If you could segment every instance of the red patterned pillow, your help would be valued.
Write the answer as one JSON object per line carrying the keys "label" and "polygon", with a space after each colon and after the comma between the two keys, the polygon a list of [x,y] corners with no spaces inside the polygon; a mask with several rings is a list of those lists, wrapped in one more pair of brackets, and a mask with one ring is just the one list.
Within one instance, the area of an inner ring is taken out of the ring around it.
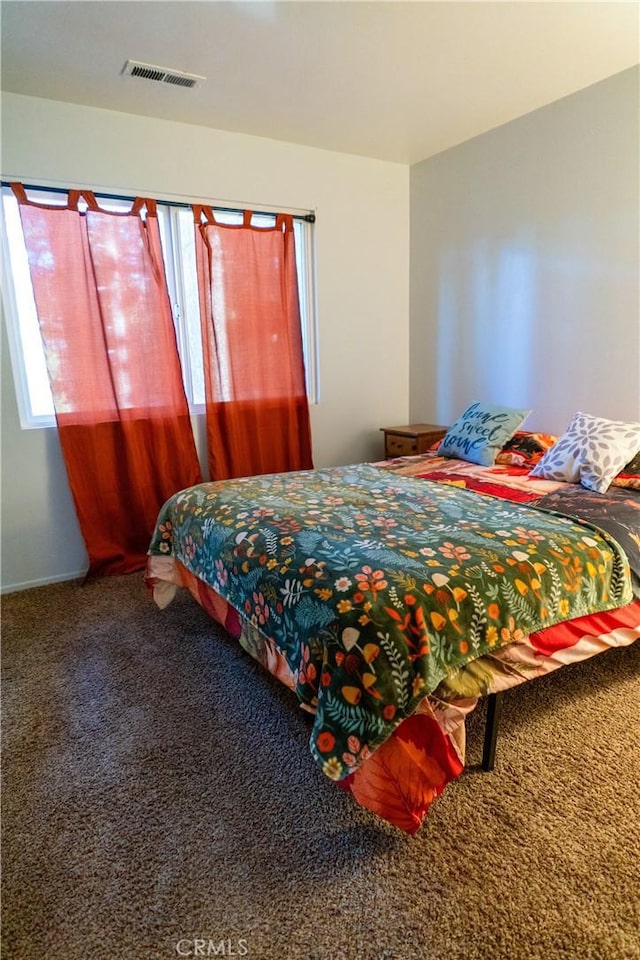
{"label": "red patterned pillow", "polygon": [[616,476],[612,482],[612,486],[617,486],[637,489],[640,490],[640,450],[626,465],[620,473]]}
{"label": "red patterned pillow", "polygon": [[543,456],[546,451],[556,443],[558,437],[550,434],[526,431],[520,431],[515,434],[504,446],[496,458],[496,464],[503,464],[529,468],[533,468]]}

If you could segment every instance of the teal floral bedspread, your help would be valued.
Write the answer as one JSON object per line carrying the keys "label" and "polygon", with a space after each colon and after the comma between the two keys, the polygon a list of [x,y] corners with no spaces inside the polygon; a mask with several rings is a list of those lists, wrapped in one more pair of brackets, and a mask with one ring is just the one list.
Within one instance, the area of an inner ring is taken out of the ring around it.
{"label": "teal floral bedspread", "polygon": [[173,557],[219,593],[257,629],[274,641],[294,673],[298,698],[316,711],[310,751],[327,776],[339,781],[363,762],[446,676],[472,660],[546,626],[575,617],[624,605],[632,600],[628,562],[617,542],[595,526],[464,489],[391,474],[377,466],[363,465],[206,483],[181,491],[163,505],[149,553]]}

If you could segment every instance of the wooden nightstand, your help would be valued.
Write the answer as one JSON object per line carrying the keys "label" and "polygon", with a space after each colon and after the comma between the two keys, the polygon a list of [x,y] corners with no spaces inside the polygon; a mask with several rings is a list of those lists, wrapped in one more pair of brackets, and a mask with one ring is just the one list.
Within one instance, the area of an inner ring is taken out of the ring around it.
{"label": "wooden nightstand", "polygon": [[385,450],[385,458],[391,458],[414,455],[426,452],[432,444],[444,436],[448,428],[432,424],[419,423],[408,425],[380,428],[384,434]]}

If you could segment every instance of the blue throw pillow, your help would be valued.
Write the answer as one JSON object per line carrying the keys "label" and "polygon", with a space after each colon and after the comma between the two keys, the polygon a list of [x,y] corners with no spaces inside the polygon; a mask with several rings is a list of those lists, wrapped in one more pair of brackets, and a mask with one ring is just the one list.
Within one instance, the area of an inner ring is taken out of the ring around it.
{"label": "blue throw pillow", "polygon": [[521,426],[531,410],[516,409],[500,405],[476,402],[471,404],[449,429],[442,441],[438,450],[439,455],[487,466],[493,465],[497,455],[505,444]]}

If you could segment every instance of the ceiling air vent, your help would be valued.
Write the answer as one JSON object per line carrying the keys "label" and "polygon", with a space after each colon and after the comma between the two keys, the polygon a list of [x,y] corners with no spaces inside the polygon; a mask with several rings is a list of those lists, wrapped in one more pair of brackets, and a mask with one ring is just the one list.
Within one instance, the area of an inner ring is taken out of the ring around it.
{"label": "ceiling air vent", "polygon": [[158,82],[168,83],[177,86],[192,88],[198,85],[207,78],[205,77],[159,66],[131,60],[127,60],[121,73],[126,76],[138,77]]}

